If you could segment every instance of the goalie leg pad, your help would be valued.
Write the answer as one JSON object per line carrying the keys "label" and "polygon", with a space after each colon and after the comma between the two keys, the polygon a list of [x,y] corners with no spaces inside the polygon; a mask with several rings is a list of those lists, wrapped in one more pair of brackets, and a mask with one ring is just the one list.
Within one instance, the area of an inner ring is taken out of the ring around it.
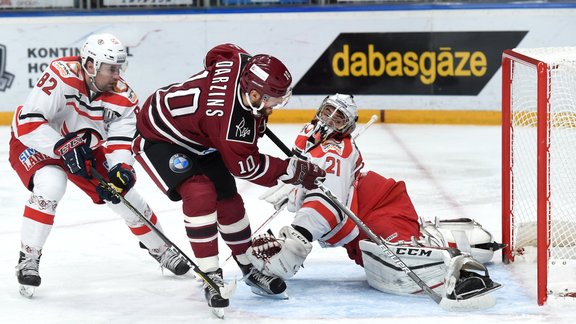
{"label": "goalie leg pad", "polygon": [[[375,289],[388,293],[404,295],[411,295],[423,293],[422,289],[399,267],[394,262],[386,253],[382,248],[372,241],[362,240],[359,244],[361,251],[368,284]],[[440,294],[443,294],[445,277],[448,268],[445,261],[449,257],[447,252],[444,249],[431,247],[422,247],[400,244],[388,244],[389,248],[416,274],[429,286]]]}
{"label": "goalie leg pad", "polygon": [[307,256],[312,251],[312,245],[304,236],[293,228],[285,225],[279,232],[278,238],[268,234],[262,234],[257,236],[253,241],[252,246],[248,249],[247,254],[250,261],[258,270],[267,275],[271,275],[286,279],[293,277],[301,267]]}
{"label": "goalie leg pad", "polygon": [[[388,244],[389,248],[419,277],[431,288],[444,297],[453,300],[461,300],[480,297],[493,290],[498,289],[501,285],[491,279],[485,266],[467,254],[462,254],[458,249],[414,246],[403,244]],[[360,244],[368,283],[371,287],[384,292],[405,295],[423,294],[421,289],[401,268],[396,266],[393,260],[387,256],[385,251],[375,243],[364,239]]]}
{"label": "goalie leg pad", "polygon": [[425,222],[421,221],[421,232],[425,239],[434,246],[456,247],[463,252],[469,253],[477,260],[482,263],[490,262],[495,252],[504,246],[493,241],[493,237],[491,233],[485,229],[477,221],[467,218],[460,218],[458,219],[440,220],[436,219],[434,223],[427,221]]}

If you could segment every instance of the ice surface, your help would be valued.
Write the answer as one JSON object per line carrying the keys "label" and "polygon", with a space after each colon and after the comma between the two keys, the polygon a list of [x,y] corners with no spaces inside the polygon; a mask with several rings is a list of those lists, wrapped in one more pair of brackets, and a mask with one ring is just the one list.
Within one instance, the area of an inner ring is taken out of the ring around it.
{"label": "ice surface", "polygon": [[[31,300],[19,296],[14,270],[18,256],[21,218],[24,204],[29,195],[9,165],[7,155],[10,130],[0,126],[0,276],[0,323],[215,323],[222,320],[212,318],[204,300],[200,282],[190,276],[178,278],[166,272],[162,274],[157,264],[139,245],[121,219],[104,206],[96,206],[71,183],[60,205],[54,227],[45,247],[40,267],[43,282]],[[364,271],[349,260],[343,248],[323,249],[314,243],[314,248],[304,267],[288,284],[289,300],[270,300],[252,294],[241,281],[226,313],[226,323],[405,323],[412,324],[435,323],[572,323],[576,317],[576,304],[537,306],[535,296],[535,280],[523,269],[502,265],[498,252],[488,268],[494,280],[503,284],[503,288],[494,293],[498,303],[491,309],[463,314],[444,311],[428,297],[405,297],[388,295],[372,289],[366,284]],[[376,124],[357,140],[366,162],[365,170],[374,170],[385,176],[405,181],[417,210],[425,218],[473,217],[501,241],[500,127],[383,125]],[[158,216],[167,236],[188,254],[193,256],[183,229],[180,204],[169,201],[155,186],[138,165],[139,178],[136,187],[146,198]],[[273,212],[272,207],[257,198],[266,188],[239,181],[238,188],[244,199],[254,230]],[[286,143],[290,142],[301,125],[272,125],[271,129]],[[240,278],[240,272],[233,261],[223,264],[225,279]],[[282,157],[282,153],[266,137],[260,140],[261,151]],[[283,212],[270,224],[274,232],[292,220],[289,212]],[[221,243],[221,256],[229,256],[229,249]]]}

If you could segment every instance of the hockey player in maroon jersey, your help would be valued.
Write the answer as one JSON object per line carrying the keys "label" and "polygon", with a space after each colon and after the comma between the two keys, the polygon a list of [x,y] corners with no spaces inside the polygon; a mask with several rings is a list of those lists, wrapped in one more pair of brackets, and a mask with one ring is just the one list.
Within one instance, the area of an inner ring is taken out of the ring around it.
{"label": "hockey player in maroon jersey", "polygon": [[[294,158],[285,160],[260,153],[256,144],[265,131],[267,119],[274,109],[284,106],[290,98],[292,77],[284,64],[275,57],[263,54],[252,56],[236,45],[224,44],[215,47],[208,52],[204,61],[205,69],[186,80],[159,89],[148,98],[137,116],[137,128],[140,135],[133,141],[133,149],[137,159],[162,191],[175,201],[182,200],[185,228],[199,268],[217,283],[223,285],[222,272],[219,267],[218,246],[218,234],[226,242],[244,275],[244,280],[257,295],[284,296],[286,287],[284,281],[276,276],[264,275],[253,267],[245,253],[251,242],[251,229],[242,198],[237,192],[235,177],[269,187],[276,185],[278,180],[313,189],[315,179],[326,173],[315,165]],[[217,308],[227,307],[230,301],[217,295],[210,286],[204,285],[205,295],[209,306]]]}
{"label": "hockey player in maroon jersey", "polygon": [[[356,126],[357,108],[352,96],[337,94],[328,97],[323,101],[312,122],[306,125],[296,139],[294,150],[309,160],[325,169],[327,174],[324,183],[334,196],[354,212],[371,231],[389,242],[400,258],[432,288],[453,299],[477,297],[501,286],[491,280],[486,269],[480,262],[489,262],[494,251],[502,246],[492,242],[492,236],[477,223],[468,219],[447,220],[434,223],[420,221],[403,182],[383,177],[375,172],[360,172],[364,165],[362,157],[351,135]],[[282,227],[277,238],[269,234],[263,234],[256,237],[248,255],[253,264],[264,273],[271,274],[287,279],[295,275],[312,249],[311,242],[318,241],[322,247],[344,246],[350,258],[365,268],[369,285],[386,292],[402,294],[422,293],[422,289],[400,269],[377,244],[369,240],[365,232],[319,189],[309,190],[286,185],[283,189],[274,188],[266,199],[278,208],[285,202],[289,210],[296,213],[291,225]],[[449,247],[459,247],[469,253],[465,253]]]}
{"label": "hockey player in maroon jersey", "polygon": [[23,105],[17,108],[13,122],[9,161],[25,186],[32,192],[25,207],[21,235],[21,250],[16,272],[23,296],[31,297],[35,287],[40,286],[39,263],[42,250],[53,225],[57,207],[65,192],[68,180],[78,186],[97,204],[108,203],[109,207],[123,218],[131,231],[161,265],[177,275],[185,274],[190,267],[178,254],[173,251],[131,211],[115,197],[102,187],[97,187],[99,182],[91,177],[91,166],[105,175],[112,185],[144,215],[159,227],[158,220],[144,200],[133,187],[136,181],[136,176],[131,165],[134,161],[130,145],[136,129],[135,109],[138,103],[136,95],[119,75],[126,62],[126,50],[117,38],[108,33],[89,36],[81,49],[81,57],[65,57],[54,60],[41,76]]}

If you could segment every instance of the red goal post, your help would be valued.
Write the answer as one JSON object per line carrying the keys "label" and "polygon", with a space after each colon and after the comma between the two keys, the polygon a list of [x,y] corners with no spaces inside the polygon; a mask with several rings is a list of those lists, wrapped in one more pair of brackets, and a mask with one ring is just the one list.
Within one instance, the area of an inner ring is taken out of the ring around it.
{"label": "red goal post", "polygon": [[503,262],[536,260],[537,294],[538,304],[542,305],[551,297],[574,297],[576,288],[576,47],[505,50],[502,59],[502,227],[503,243],[508,245],[503,251]]}

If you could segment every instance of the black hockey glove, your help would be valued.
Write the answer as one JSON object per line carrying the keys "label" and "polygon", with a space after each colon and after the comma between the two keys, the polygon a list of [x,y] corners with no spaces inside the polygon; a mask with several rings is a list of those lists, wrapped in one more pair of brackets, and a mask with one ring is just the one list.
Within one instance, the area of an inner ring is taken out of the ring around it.
{"label": "black hockey glove", "polygon": [[86,144],[82,137],[74,133],[69,133],[55,144],[54,149],[54,153],[61,157],[65,165],[70,173],[81,176],[88,179],[92,178],[90,171],[91,166],[96,164],[91,149],[88,144]]}
{"label": "black hockey glove", "polygon": [[293,157],[289,159],[289,164],[286,171],[286,174],[278,178],[285,183],[296,185],[301,185],[305,188],[310,190],[316,188],[315,180],[318,179],[323,181],[327,173],[317,165],[304,160]]}
{"label": "black hockey glove", "polygon": [[[109,171],[108,175],[109,179],[109,186],[111,187],[123,196],[133,187],[136,181],[136,175],[134,170],[132,166],[125,163],[119,163],[112,167]],[[99,195],[101,199],[109,201],[115,204],[119,204],[120,200],[115,194],[100,184],[96,188],[96,190]]]}

